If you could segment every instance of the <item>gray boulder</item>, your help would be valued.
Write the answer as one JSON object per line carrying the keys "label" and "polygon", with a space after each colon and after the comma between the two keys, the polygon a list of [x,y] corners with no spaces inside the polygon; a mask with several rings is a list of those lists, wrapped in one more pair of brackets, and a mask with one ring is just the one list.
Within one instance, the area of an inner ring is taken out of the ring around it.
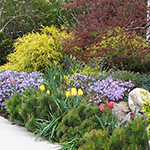
{"label": "gray boulder", "polygon": [[128,102],[129,107],[132,112],[134,112],[136,108],[136,114],[139,113],[143,114],[144,116],[144,113],[142,111],[142,104],[144,103],[142,99],[146,98],[145,97],[143,94],[143,92],[147,94],[145,95],[150,97],[150,94],[147,90],[139,88],[136,88],[134,89],[129,93]]}

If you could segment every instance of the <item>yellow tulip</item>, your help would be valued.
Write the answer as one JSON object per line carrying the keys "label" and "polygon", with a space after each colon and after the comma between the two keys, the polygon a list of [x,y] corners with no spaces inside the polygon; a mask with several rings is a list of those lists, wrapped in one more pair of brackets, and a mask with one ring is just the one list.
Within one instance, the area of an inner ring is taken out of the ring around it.
{"label": "yellow tulip", "polygon": [[46,93],[50,95],[50,90],[46,90],[48,91]]}
{"label": "yellow tulip", "polygon": [[40,85],[40,90],[43,91],[45,90],[45,86],[44,85]]}
{"label": "yellow tulip", "polygon": [[71,96],[76,96],[77,95],[77,91],[76,88],[71,88]]}
{"label": "yellow tulip", "polygon": [[78,96],[82,96],[83,94],[83,93],[82,89],[78,89]]}
{"label": "yellow tulip", "polygon": [[70,91],[66,91],[66,97],[70,97],[71,95]]}

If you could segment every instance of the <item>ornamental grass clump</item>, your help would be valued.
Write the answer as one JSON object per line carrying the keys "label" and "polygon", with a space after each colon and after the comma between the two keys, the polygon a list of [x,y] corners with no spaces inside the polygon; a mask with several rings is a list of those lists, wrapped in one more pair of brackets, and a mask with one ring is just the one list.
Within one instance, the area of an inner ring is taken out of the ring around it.
{"label": "ornamental grass clump", "polygon": [[6,71],[0,72],[0,106],[1,108],[4,107],[4,101],[5,101],[11,97],[14,93],[15,92],[22,93],[23,91],[24,90],[32,87],[33,88],[38,88],[39,90],[40,86],[39,85],[44,81],[42,73],[34,72],[29,73],[27,72],[20,72],[8,70]]}

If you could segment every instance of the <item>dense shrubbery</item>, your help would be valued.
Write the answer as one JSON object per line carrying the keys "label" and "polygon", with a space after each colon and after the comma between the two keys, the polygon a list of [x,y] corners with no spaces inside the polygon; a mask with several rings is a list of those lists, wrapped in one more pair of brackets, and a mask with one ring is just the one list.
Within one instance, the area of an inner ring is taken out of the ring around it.
{"label": "dense shrubbery", "polygon": [[[136,32],[132,31],[128,32],[124,31],[121,31],[124,29],[119,28],[115,28],[114,31],[110,29],[107,34],[109,35],[104,34],[102,38],[98,43],[91,45],[91,47],[86,47],[83,51],[81,47],[77,49],[77,45],[71,46],[69,48],[69,44],[67,45],[69,50],[69,53],[73,53],[78,59],[83,60],[88,63],[93,58],[99,57],[101,60],[100,67],[102,64],[104,60],[106,62],[103,64],[109,66],[109,68],[113,68],[114,66],[118,69],[122,69],[134,71],[148,71],[150,68],[150,58],[149,47],[146,40],[140,36],[137,35]],[[64,49],[66,49],[66,45],[65,44]],[[69,42],[73,41],[72,40],[71,38]],[[83,55],[79,54],[83,53]],[[100,56],[97,54],[101,54]]]}
{"label": "dense shrubbery", "polygon": [[[75,19],[77,24],[73,28],[69,35],[66,28],[57,29],[53,26],[49,27],[43,27],[40,32],[33,32],[17,39],[14,45],[15,49],[13,53],[8,56],[9,62],[0,68],[7,71],[0,72],[0,106],[4,106],[8,114],[11,121],[24,126],[37,134],[37,137],[41,136],[47,139],[51,142],[59,142],[63,145],[62,150],[66,150],[70,149],[75,150],[97,150],[101,149],[108,150],[121,149],[130,149],[131,150],[139,148],[141,150],[149,150],[147,133],[146,129],[150,119],[138,118],[132,118],[125,126],[121,127],[116,117],[112,111],[113,105],[112,101],[127,100],[127,95],[134,87],[140,87],[150,91],[150,75],[144,75],[127,71],[117,71],[110,69],[113,65],[117,68],[137,71],[138,70],[147,71],[149,68],[149,63],[145,64],[146,59],[150,57],[146,41],[141,37],[146,33],[133,31],[137,24],[144,28],[144,23],[146,10],[145,8],[146,0],[141,1],[137,0],[133,3],[126,0],[123,1],[109,0],[102,1],[98,0],[93,1],[89,0],[76,0],[74,1],[68,1],[68,5],[65,1],[62,5],[70,9],[63,9],[63,12],[71,11],[72,19]],[[51,2],[47,1],[47,4],[51,5],[53,11],[51,15],[54,16],[49,24],[57,22],[58,23],[61,16],[55,20],[57,9],[61,7],[59,5],[54,12],[54,6],[61,1]],[[143,111],[149,115],[149,102],[145,101]],[[63,20],[69,25],[71,21]],[[32,73],[26,72],[16,72],[19,71],[29,71]],[[100,65],[96,60],[100,58]],[[31,71],[39,71],[44,73],[33,72]],[[84,62],[76,60],[77,59],[84,60]],[[18,70],[16,71],[11,71],[7,69]],[[136,19],[136,23],[132,21]],[[108,107],[105,107],[107,102]],[[104,9],[100,9],[102,6]],[[64,48],[67,54],[64,52]],[[73,57],[75,55],[78,57]]]}
{"label": "dense shrubbery", "polygon": [[[111,118],[111,111],[108,109],[106,109],[104,113],[101,112],[98,106],[96,105],[88,105],[90,106],[84,105],[80,105],[76,108],[72,109],[63,117],[61,122],[58,124],[57,131],[56,136],[57,134],[57,139],[61,142],[70,141],[74,138],[81,138],[82,136],[85,132],[89,132],[94,129],[98,129],[102,128],[98,120],[95,116],[96,115],[100,118],[102,118],[102,114],[106,117],[106,113],[110,113],[109,114],[108,122],[110,122]],[[78,144],[80,145],[79,142]]]}
{"label": "dense shrubbery", "polygon": [[15,50],[14,48],[14,53],[8,55],[8,63],[7,63],[3,66],[0,67],[1,70],[8,70],[8,69],[20,71],[45,71],[46,69],[46,65],[48,65],[49,61],[53,66],[53,68],[55,64],[59,64],[60,59],[64,58],[63,57],[63,49],[61,45],[62,43],[62,39],[66,37],[68,37],[71,35],[68,35],[64,27],[60,28],[62,29],[57,29],[56,27],[53,26],[49,27],[42,27],[44,28],[40,30],[43,32],[39,33],[38,32],[34,33],[29,33],[21,38],[21,37],[16,40],[14,44]]}
{"label": "dense shrubbery", "polygon": [[13,40],[11,36],[6,35],[2,32],[0,32],[0,66],[5,64],[7,61],[6,56],[7,58],[7,55],[13,51],[13,46],[12,48],[13,44]]}
{"label": "dense shrubbery", "polygon": [[147,53],[149,53],[149,48],[146,40],[141,37],[141,35],[146,34],[146,28],[144,28],[145,24],[143,21],[144,19],[146,22],[146,16],[147,2],[144,0],[140,1],[136,0],[136,4],[132,2],[124,1],[120,0],[119,2],[115,0],[109,0],[103,1],[99,0],[95,0],[94,4],[92,0],[84,1],[86,0],[75,0],[74,2],[70,1],[66,4],[66,8],[71,8],[76,11],[78,10],[80,13],[75,15],[79,23],[71,30],[75,35],[74,39],[69,38],[64,45],[65,51],[74,55],[79,59],[87,62],[91,59],[100,57],[106,60],[108,65],[115,65],[119,68],[124,68],[130,70],[141,71],[145,71],[149,70],[149,60],[150,56],[147,57]]}
{"label": "dense shrubbery", "polygon": [[58,106],[60,98],[61,100],[65,99],[65,95],[63,96],[62,94],[58,93],[51,94],[51,93],[46,92],[47,90],[51,91],[50,87],[45,87],[47,88],[43,91],[38,90],[34,89],[29,89],[25,90],[22,94],[18,93],[15,93],[10,99],[6,101],[5,105],[10,117],[11,121],[24,125],[31,131],[35,131],[37,127],[36,126],[36,119],[42,119],[52,121],[53,117],[55,117],[57,118],[62,115],[65,111],[61,106],[59,108]]}
{"label": "dense shrubbery", "polygon": [[131,150],[136,149],[145,150],[149,150],[148,138],[146,129],[148,124],[147,123],[143,118],[137,118],[128,122],[126,126],[124,126],[119,129],[116,128],[113,132],[113,135],[109,137],[108,130],[106,129],[105,131],[99,130],[93,130],[90,132],[85,133],[84,137],[83,135],[82,143],[83,145],[77,150],[99,150],[97,149],[106,150],[116,150],[114,149],[120,150],[127,149]]}
{"label": "dense shrubbery", "polygon": [[[90,149],[90,145],[94,145],[96,150],[99,145],[107,148],[116,147],[119,142],[120,148],[125,148],[130,145],[127,145],[128,134],[130,138],[132,132],[132,139],[128,142],[133,149],[138,141],[137,146],[144,146],[145,150],[147,147],[147,134],[145,129],[147,126],[146,122],[135,120],[130,123],[127,127],[122,127],[119,131],[120,126],[110,123],[113,121],[111,111],[108,107],[105,107],[105,111],[98,106],[92,103],[87,103],[87,99],[85,99],[88,93],[84,90],[84,96],[81,97],[75,96],[71,96],[72,90],[70,94],[66,92],[66,97],[63,90],[65,85],[63,82],[62,77],[63,75],[60,70],[56,67],[55,70],[49,67],[47,78],[50,79],[45,81],[45,85],[40,86],[41,90],[30,88],[32,89],[26,89],[22,94],[18,93],[14,93],[12,97],[5,102],[6,108],[9,114],[10,119],[15,122],[19,124],[27,127],[28,129],[37,133],[37,136],[42,136],[48,139],[52,142],[59,142],[63,144],[63,148],[62,149],[66,150],[72,147],[74,150],[88,148]],[[93,82],[101,80],[102,81],[112,81],[112,77],[114,79],[113,83],[115,87],[119,84],[118,83],[122,85],[127,84],[128,87],[133,86],[132,82],[126,82],[133,78],[134,74],[126,72],[119,72],[119,71],[113,74],[110,80],[110,73],[99,73],[100,76],[88,75],[86,81],[93,81]],[[96,146],[95,143],[103,139],[98,136],[103,134],[108,140],[110,144],[106,144],[105,141]],[[76,89],[83,88],[81,89],[87,88],[88,82],[82,82],[82,87],[78,85]],[[76,83],[82,81],[82,74],[78,74],[81,76],[75,79]],[[117,138],[119,133],[125,133],[126,136],[121,136],[122,139]],[[104,116],[104,127],[103,129],[101,124],[97,117],[102,121]],[[109,127],[113,125],[112,129],[117,128],[117,129],[111,131],[110,135]],[[55,85],[59,78],[60,81],[56,87]],[[70,67],[69,73],[74,69]],[[136,138],[139,133],[138,140]],[[76,93],[78,91],[74,91],[76,96]],[[119,82],[121,83],[117,82],[117,77]],[[134,137],[136,141],[133,141]],[[61,77],[56,77],[59,75]],[[91,143],[89,145],[86,143]],[[132,81],[136,81],[136,79]],[[93,87],[97,85],[93,85]],[[103,93],[104,87],[102,91]],[[103,131],[99,129],[105,130]]]}

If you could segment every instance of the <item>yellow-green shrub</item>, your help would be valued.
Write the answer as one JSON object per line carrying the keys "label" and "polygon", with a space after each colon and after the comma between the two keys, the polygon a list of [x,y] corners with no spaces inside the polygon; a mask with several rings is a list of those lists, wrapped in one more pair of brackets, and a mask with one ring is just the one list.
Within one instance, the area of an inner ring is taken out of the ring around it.
{"label": "yellow-green shrub", "polygon": [[8,58],[8,63],[1,67],[0,66],[0,70],[8,70],[8,69],[20,71],[41,71],[45,70],[46,65],[50,62],[53,66],[54,65],[53,62],[56,62],[54,63],[59,64],[60,59],[63,58],[63,50],[61,45],[63,41],[62,39],[68,37],[72,35],[67,34],[66,30],[62,25],[61,29],[57,29],[56,27],[52,26],[50,27],[44,27],[40,30],[42,31],[40,32],[33,33],[35,32],[29,33],[27,34],[22,37],[18,38],[14,44],[14,53],[8,55],[7,60]]}
{"label": "yellow-green shrub", "polygon": [[[144,101],[143,105],[142,110],[147,116],[147,120],[150,125],[150,97],[149,95],[148,97],[147,93],[144,93],[142,94],[146,97],[142,100]],[[149,139],[150,137],[150,126],[149,127]]]}
{"label": "yellow-green shrub", "polygon": [[103,53],[102,57],[108,61],[110,65],[111,64],[122,65],[121,67],[124,67],[125,69],[137,71],[146,71],[150,69],[149,66],[150,66],[149,62],[150,58],[150,54],[148,44],[146,40],[140,36],[137,35],[135,31],[128,31],[123,28],[117,27],[116,28],[109,30],[102,38],[101,42],[93,46],[96,50],[91,52],[91,55],[97,54],[95,53],[99,52],[99,53],[103,51]]}
{"label": "yellow-green shrub", "polygon": [[[107,39],[104,35],[102,42],[101,41],[102,48],[105,48],[109,46],[109,49],[108,49],[111,56],[117,56],[127,54],[131,54],[129,53],[133,52],[139,51],[139,49],[136,49],[134,48],[139,47],[143,48],[147,46],[147,44],[146,39],[142,38],[142,37],[137,35],[135,31],[129,31],[124,29],[124,28],[117,27],[113,29],[108,31],[107,35]],[[111,51],[111,49],[115,49],[115,51]],[[132,50],[130,49],[131,47],[132,49]],[[149,55],[150,57],[150,54]]]}
{"label": "yellow-green shrub", "polygon": [[104,60],[108,63],[104,63],[104,65],[112,66],[112,67],[116,66],[118,68],[122,68],[134,71],[148,71],[150,68],[150,56],[149,47],[147,41],[142,37],[138,35],[137,35],[136,31],[129,31],[125,28],[115,27],[116,28],[111,28],[106,32],[102,35],[95,35],[99,37],[99,42],[91,44],[91,46],[87,47],[86,46],[82,53],[82,51],[78,49],[78,53],[74,53],[76,57],[87,61],[88,62],[92,60],[90,59],[95,59],[100,58],[100,63],[104,62],[101,60]]}

